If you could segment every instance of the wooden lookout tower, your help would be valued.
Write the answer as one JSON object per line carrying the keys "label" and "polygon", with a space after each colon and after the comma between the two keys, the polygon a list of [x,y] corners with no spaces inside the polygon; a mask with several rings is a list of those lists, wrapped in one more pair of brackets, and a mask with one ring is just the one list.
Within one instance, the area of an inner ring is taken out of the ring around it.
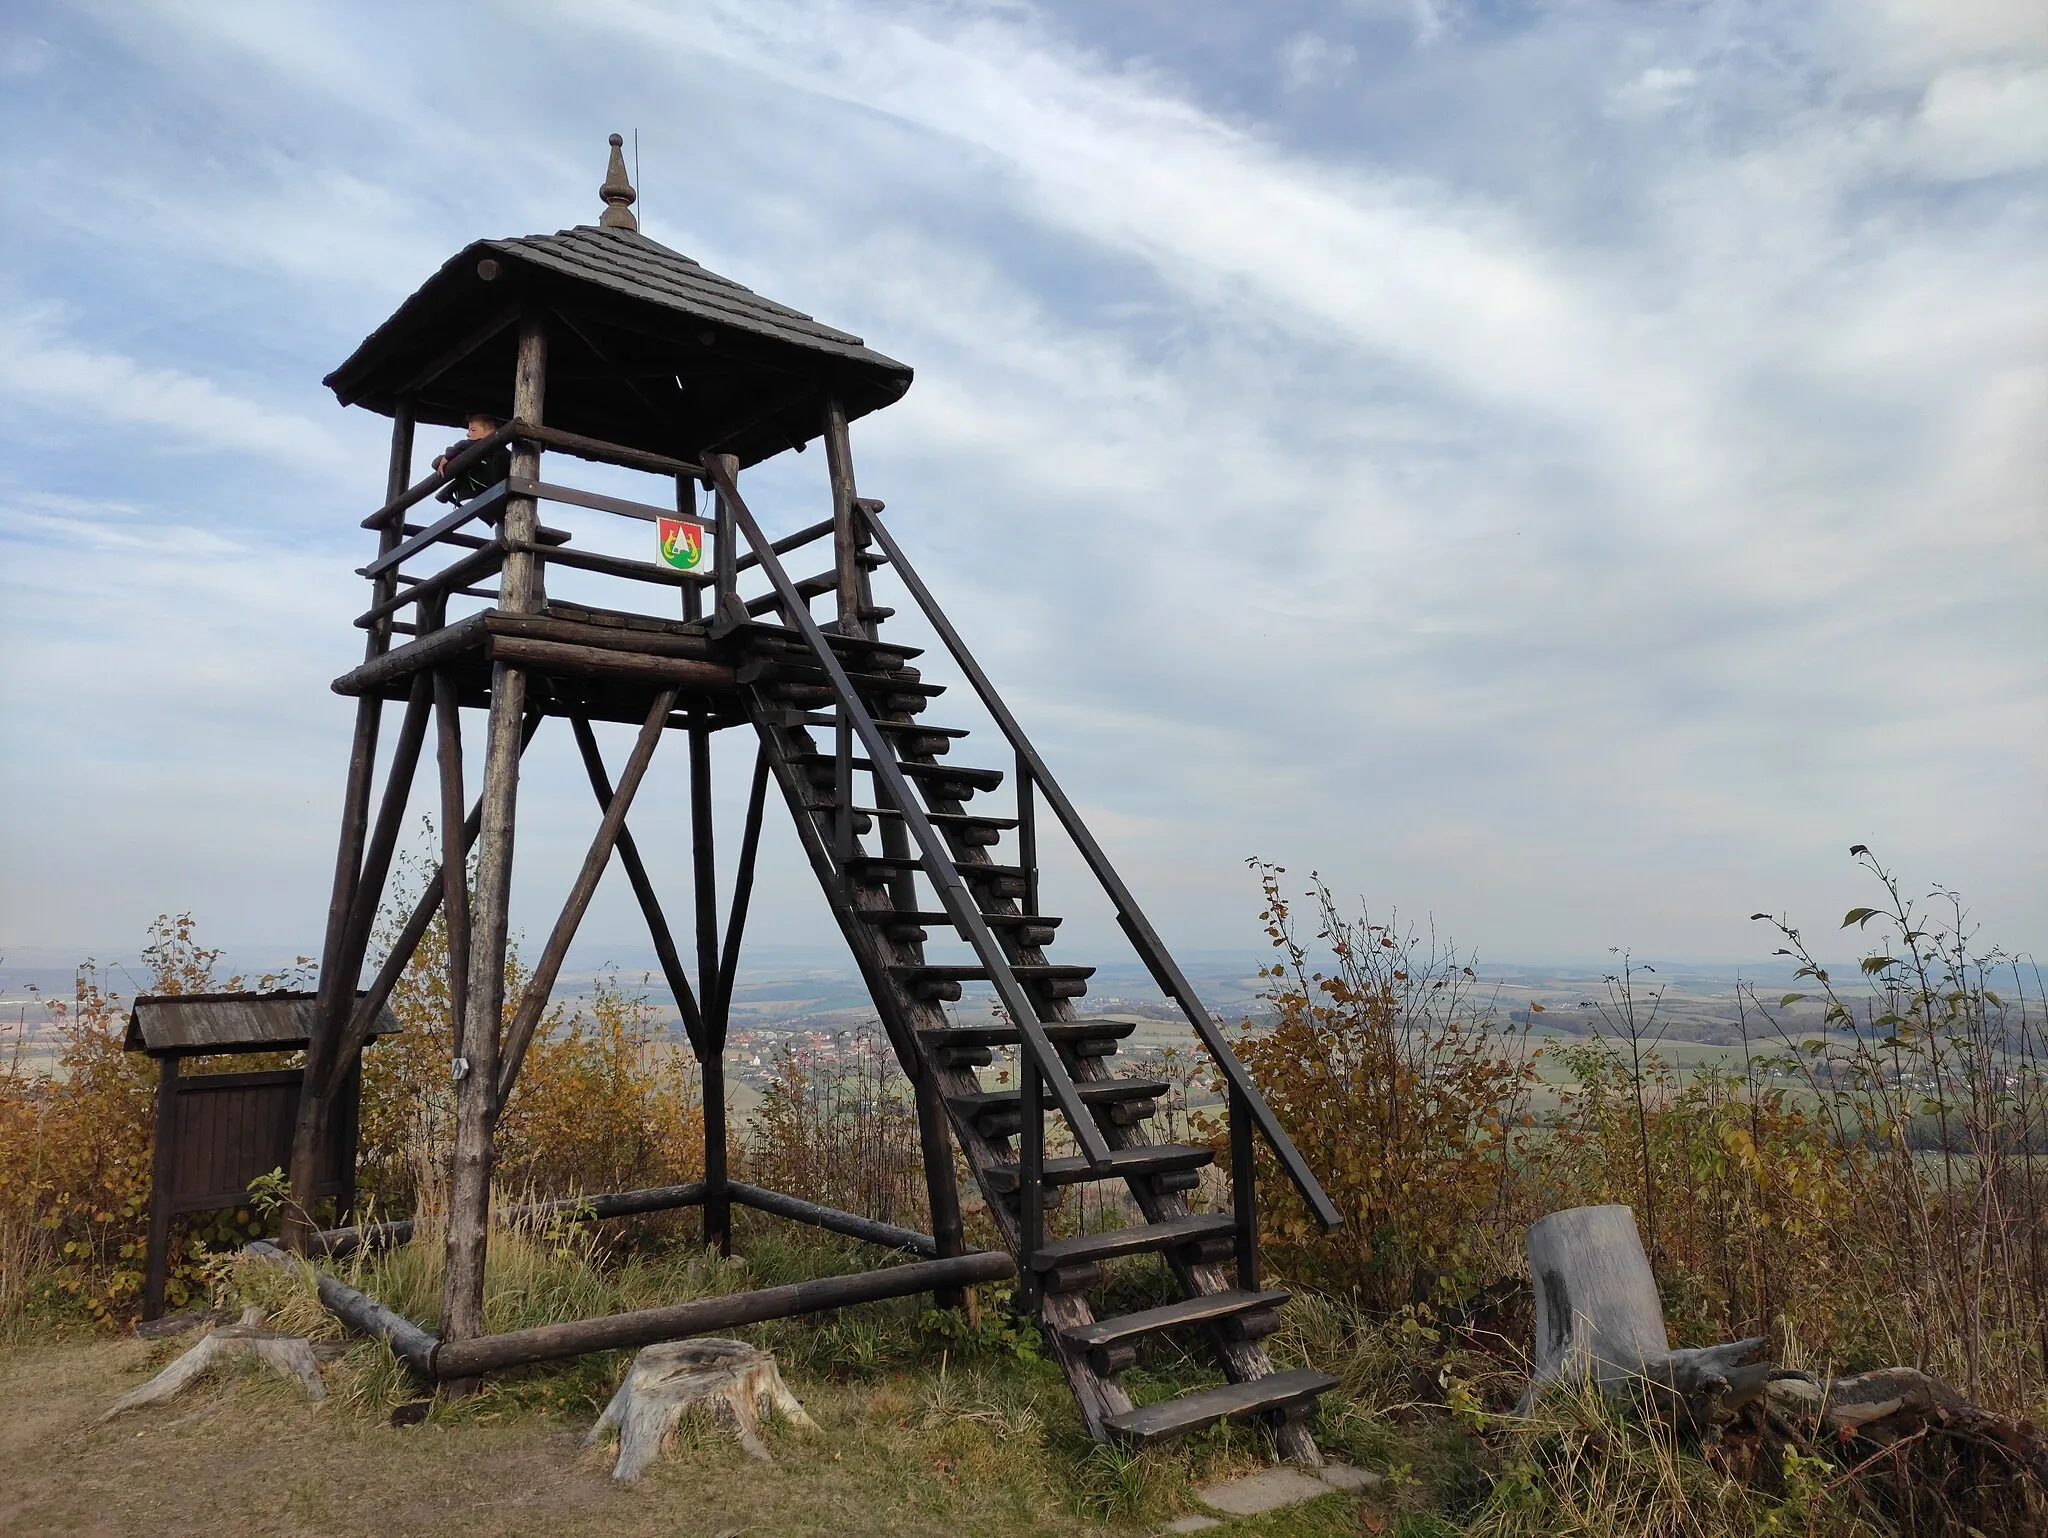
{"label": "wooden lookout tower", "polygon": [[[616,135],[597,222],[548,235],[477,241],[453,256],[326,380],[340,400],[392,418],[385,504],[363,521],[373,534],[363,662],[333,685],[357,704],[339,847],[293,1149],[293,1188],[314,1190],[339,1097],[361,1047],[437,910],[446,907],[456,1031],[457,1125],[439,1336],[323,1281],[337,1310],[385,1335],[417,1370],[448,1385],[544,1357],[637,1344],[878,1297],[931,1291],[943,1306],[974,1281],[1016,1274],[1095,1436],[1143,1444],[1233,1415],[1273,1419],[1285,1456],[1316,1460],[1306,1423],[1328,1376],[1273,1368],[1262,1346],[1288,1294],[1260,1286],[1253,1149],[1260,1139],[1325,1227],[1339,1217],[1106,855],[855,480],[848,424],[901,398],[912,371],[848,335],[720,276],[639,232]],[[706,1240],[726,1246],[735,1201],[918,1254],[859,1276],[510,1334],[486,1335],[482,1309],[495,1128],[595,886],[615,857],[632,886],[704,1078],[705,1180],[689,1187],[601,1196],[599,1213],[701,1204]],[[722,1051],[769,784],[788,811],[915,1096],[933,1233],[919,1234],[735,1182],[727,1170]],[[1082,1015],[1090,967],[1048,957],[1061,925],[1040,900],[1039,841],[1054,829],[1072,842],[1150,974],[1182,1010],[1228,1089],[1229,1186],[1220,1211],[1191,1210],[1211,1149],[1150,1142],[1144,1124],[1166,1085],[1113,1071],[1131,1024]],[[503,998],[516,803],[527,744],[558,730],[575,746],[601,809],[596,833],[520,998]],[[672,732],[683,741],[690,777],[693,926],[678,943],[627,822],[651,758]],[[438,768],[442,867],[373,977],[363,975],[409,792],[431,736]],[[974,767],[965,730],[926,719],[944,690],[887,631],[884,581],[944,643],[943,669],[975,694],[1004,739]],[[1141,1336],[1179,1330],[1212,1351],[1226,1385],[1136,1409],[1119,1381]],[[823,439],[818,520],[778,535],[763,528],[740,489],[747,467]],[[713,834],[712,733],[747,732],[758,746],[722,927]],[[1089,1302],[1104,1260],[1149,1252],[1163,1257],[1183,1300],[1122,1317],[1097,1318]],[[1084,1182],[1120,1182],[1130,1195],[1128,1226],[1054,1237],[1061,1194]],[[956,1144],[1004,1241],[1000,1251],[963,1244]],[[470,429],[474,441],[416,479],[414,433],[421,423]],[[963,1025],[945,1011],[966,983],[987,984],[999,1009],[991,1023]],[[579,462],[639,473],[639,498],[570,484]],[[602,761],[592,722],[630,722],[638,734],[623,764]],[[311,1233],[303,1220],[288,1241],[330,1251],[375,1237],[358,1230]],[[465,764],[464,711],[486,712],[480,768]],[[1011,1085],[992,1089],[978,1071],[1014,1052]],[[394,744],[379,754],[386,704],[401,705]]]}

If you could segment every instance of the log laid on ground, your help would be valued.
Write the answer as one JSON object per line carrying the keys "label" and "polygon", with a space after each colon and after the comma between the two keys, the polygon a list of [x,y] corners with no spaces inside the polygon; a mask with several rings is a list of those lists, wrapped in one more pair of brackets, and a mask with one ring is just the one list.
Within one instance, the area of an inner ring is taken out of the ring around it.
{"label": "log laid on ground", "polygon": [[598,1444],[607,1431],[615,1431],[619,1442],[613,1478],[624,1482],[637,1479],[672,1439],[681,1417],[692,1407],[705,1406],[734,1433],[745,1452],[764,1461],[774,1461],[760,1437],[761,1417],[772,1413],[803,1429],[818,1429],[781,1378],[772,1354],[743,1342],[715,1337],[654,1344],[642,1350],[585,1441],[586,1446]]}
{"label": "log laid on ground", "polygon": [[394,1353],[419,1375],[430,1380],[435,1376],[435,1354],[440,1344],[438,1338],[358,1290],[306,1264],[303,1260],[263,1240],[246,1245],[245,1253],[272,1264],[281,1264],[313,1278],[321,1304],[353,1329],[386,1342]]}
{"label": "log laid on ground", "polygon": [[121,1397],[99,1418],[103,1423],[131,1410],[172,1397],[195,1382],[220,1363],[237,1358],[255,1358],[282,1375],[299,1380],[309,1399],[322,1400],[327,1396],[309,1340],[262,1329],[262,1310],[252,1307],[245,1311],[239,1324],[216,1327],[147,1383]]}
{"label": "log laid on ground", "polygon": [[904,1265],[593,1319],[545,1326],[440,1344],[434,1364],[440,1378],[464,1378],[515,1366],[598,1351],[636,1347],[742,1325],[1008,1277],[1015,1273],[1014,1261],[1006,1252],[980,1252],[970,1255]]}

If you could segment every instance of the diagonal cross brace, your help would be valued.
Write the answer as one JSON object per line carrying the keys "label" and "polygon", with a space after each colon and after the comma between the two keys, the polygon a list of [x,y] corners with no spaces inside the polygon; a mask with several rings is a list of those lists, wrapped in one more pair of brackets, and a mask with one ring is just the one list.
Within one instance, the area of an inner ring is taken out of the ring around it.
{"label": "diagonal cross brace", "polygon": [[1023,989],[941,839],[911,791],[892,748],[857,695],[843,667],[743,500],[727,467],[714,456],[707,456],[707,469],[791,617],[833,687],[841,711],[861,739],[879,787],[899,812],[920,852],[922,865],[952,925],[969,941],[1071,1129],[1090,1168],[1106,1166],[1112,1152],[1045,1033],[1034,1004]]}
{"label": "diagonal cross brace", "polygon": [[672,686],[656,695],[617,787],[558,919],[526,985],[506,1037],[496,1089],[499,1106],[508,1098],[570,945],[623,829],[628,810],[647,769],[680,690]]}

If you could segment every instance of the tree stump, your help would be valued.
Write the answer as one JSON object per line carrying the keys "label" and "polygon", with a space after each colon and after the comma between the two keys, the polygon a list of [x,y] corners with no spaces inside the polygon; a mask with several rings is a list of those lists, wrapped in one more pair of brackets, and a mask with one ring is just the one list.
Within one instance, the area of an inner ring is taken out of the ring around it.
{"label": "tree stump", "polygon": [[253,1356],[284,1376],[296,1378],[313,1401],[327,1397],[312,1347],[305,1338],[262,1330],[262,1310],[254,1307],[245,1310],[240,1323],[214,1329],[151,1380],[123,1396],[99,1418],[102,1423],[138,1407],[172,1397],[203,1377],[213,1366],[233,1357]]}
{"label": "tree stump", "polygon": [[608,1428],[618,1432],[618,1448],[614,1479],[635,1481],[671,1440],[684,1411],[695,1405],[707,1405],[753,1458],[774,1461],[759,1436],[761,1415],[773,1412],[805,1430],[818,1428],[783,1382],[771,1353],[732,1339],[701,1338],[653,1345],[640,1351],[622,1384],[587,1437],[585,1446],[597,1444]]}
{"label": "tree stump", "polygon": [[1529,1228],[1526,1241],[1535,1306],[1535,1333],[1531,1380],[1520,1409],[1527,1414],[1543,1383],[1588,1378],[1604,1393],[1642,1389],[1664,1410],[1703,1434],[1764,1393],[1773,1372],[1763,1337],[1680,1351],[1670,1350],[1659,1296],[1631,1207],[1619,1204],[1569,1209],[1547,1216]]}

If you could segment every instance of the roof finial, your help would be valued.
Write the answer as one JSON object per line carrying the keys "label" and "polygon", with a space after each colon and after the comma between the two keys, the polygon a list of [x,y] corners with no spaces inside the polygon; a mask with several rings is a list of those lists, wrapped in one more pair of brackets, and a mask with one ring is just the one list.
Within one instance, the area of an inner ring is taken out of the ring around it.
{"label": "roof finial", "polygon": [[610,156],[606,177],[599,190],[606,206],[599,220],[600,227],[638,231],[638,221],[630,207],[637,199],[637,194],[629,182],[623,155],[623,136],[614,132],[609,138]]}

